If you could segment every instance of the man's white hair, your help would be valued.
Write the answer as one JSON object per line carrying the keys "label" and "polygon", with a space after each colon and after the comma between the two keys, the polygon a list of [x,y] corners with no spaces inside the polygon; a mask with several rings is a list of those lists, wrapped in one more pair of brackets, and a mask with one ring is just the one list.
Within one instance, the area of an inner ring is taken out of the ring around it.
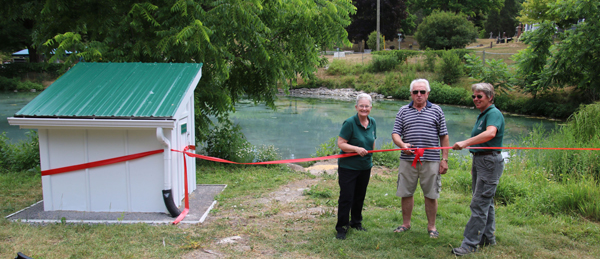
{"label": "man's white hair", "polygon": [[419,83],[425,83],[427,91],[428,92],[432,91],[430,90],[430,86],[428,80],[424,79],[416,79],[412,81],[410,85],[410,92],[414,91],[413,90],[414,84]]}

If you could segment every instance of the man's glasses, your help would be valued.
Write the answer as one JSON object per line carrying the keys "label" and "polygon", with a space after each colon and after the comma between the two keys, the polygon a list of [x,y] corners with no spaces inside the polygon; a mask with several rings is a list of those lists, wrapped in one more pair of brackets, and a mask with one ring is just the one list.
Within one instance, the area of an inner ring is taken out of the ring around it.
{"label": "man's glasses", "polygon": [[483,95],[472,95],[472,99],[483,99]]}
{"label": "man's glasses", "polygon": [[370,105],[369,105],[359,105],[358,107],[362,109],[372,108],[371,107]]}
{"label": "man's glasses", "polygon": [[423,95],[424,95],[428,92],[425,90],[419,90],[421,91],[417,90],[412,91],[412,94],[417,95],[419,93]]}

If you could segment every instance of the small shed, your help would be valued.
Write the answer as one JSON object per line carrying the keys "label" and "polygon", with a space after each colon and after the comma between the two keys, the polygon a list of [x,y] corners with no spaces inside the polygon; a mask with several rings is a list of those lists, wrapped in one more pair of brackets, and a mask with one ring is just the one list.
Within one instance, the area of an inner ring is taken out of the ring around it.
{"label": "small shed", "polygon": [[28,49],[23,49],[23,50],[13,53],[12,54],[12,62],[17,63],[26,63],[28,58],[29,58],[29,53]]}
{"label": "small shed", "polygon": [[[188,184],[188,193],[195,191],[195,159],[188,159],[184,165],[183,154],[170,149],[182,150],[186,147],[194,147],[194,90],[200,79],[202,64],[140,63],[82,63],[76,65],[8,120],[11,125],[38,130],[42,176],[44,211],[64,210],[96,212],[167,212],[178,215],[178,208],[168,208],[170,204],[179,207],[184,197],[184,185]],[[142,158],[96,167],[49,175],[43,175],[49,170],[142,153],[148,151],[162,151]],[[186,184],[184,181],[184,167],[191,173]]]}

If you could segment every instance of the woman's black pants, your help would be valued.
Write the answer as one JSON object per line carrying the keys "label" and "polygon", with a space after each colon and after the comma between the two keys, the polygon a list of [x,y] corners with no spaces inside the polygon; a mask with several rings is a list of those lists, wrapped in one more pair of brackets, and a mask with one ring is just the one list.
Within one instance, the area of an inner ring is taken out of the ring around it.
{"label": "woman's black pants", "polygon": [[[348,227],[361,227],[362,217],[362,210],[370,176],[371,169],[365,170],[354,170],[338,167],[338,174],[340,190],[340,194],[338,202],[338,220],[336,226],[336,231],[343,232],[347,231]],[[350,215],[352,219],[350,222]]]}

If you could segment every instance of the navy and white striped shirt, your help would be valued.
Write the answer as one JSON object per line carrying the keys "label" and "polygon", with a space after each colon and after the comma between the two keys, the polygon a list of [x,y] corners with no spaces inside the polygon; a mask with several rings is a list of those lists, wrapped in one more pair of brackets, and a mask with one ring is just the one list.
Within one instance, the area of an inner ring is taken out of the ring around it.
{"label": "navy and white striped shirt", "polygon": [[[426,105],[420,112],[413,107],[413,102],[401,107],[397,114],[392,134],[399,134],[402,138],[403,142],[408,143],[420,148],[431,147],[440,147],[439,136],[448,135],[444,113],[439,106],[427,101]],[[425,150],[424,155],[421,159],[423,161],[440,161],[440,150]],[[415,155],[408,155],[401,153],[401,159],[406,160],[413,160]]]}

